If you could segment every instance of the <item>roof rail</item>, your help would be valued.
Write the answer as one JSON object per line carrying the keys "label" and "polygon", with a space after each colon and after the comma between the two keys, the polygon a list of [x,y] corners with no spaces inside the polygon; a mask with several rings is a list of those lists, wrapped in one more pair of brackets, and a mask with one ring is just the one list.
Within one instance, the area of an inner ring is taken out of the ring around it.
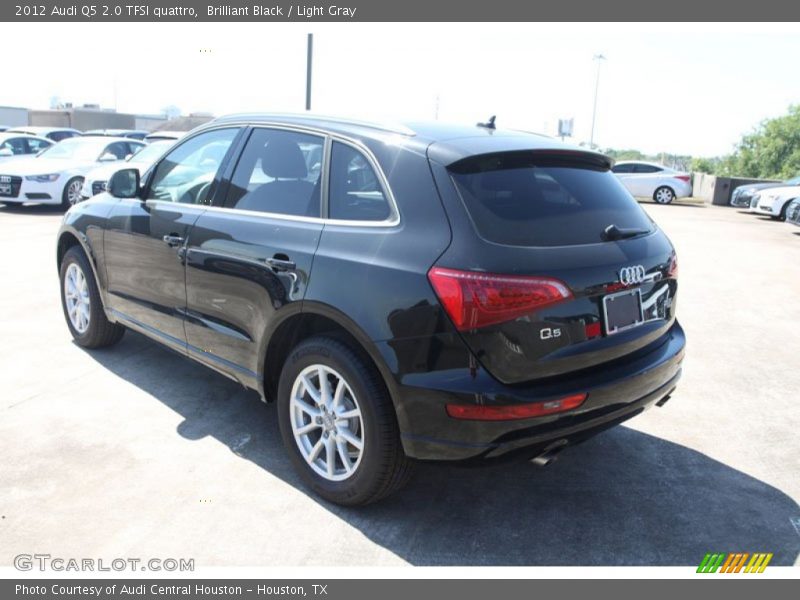
{"label": "roof rail", "polygon": [[222,116],[215,118],[212,122],[221,122],[237,120],[267,120],[272,119],[281,120],[306,121],[319,121],[350,125],[373,129],[406,136],[415,136],[416,132],[407,126],[400,124],[377,123],[369,121],[308,113],[236,113]]}

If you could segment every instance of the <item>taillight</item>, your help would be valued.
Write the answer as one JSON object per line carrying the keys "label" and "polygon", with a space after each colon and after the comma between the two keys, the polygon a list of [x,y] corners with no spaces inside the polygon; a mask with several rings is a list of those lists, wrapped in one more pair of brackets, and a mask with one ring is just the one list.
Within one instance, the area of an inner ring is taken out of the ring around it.
{"label": "taillight", "polygon": [[463,331],[479,328],[513,319],[572,298],[572,293],[564,283],[556,279],[541,277],[502,275],[434,267],[428,273],[428,278],[444,308],[458,330]]}
{"label": "taillight", "polygon": [[689,175],[674,175],[673,178],[678,179],[688,183],[690,182],[691,176]]}
{"label": "taillight", "polygon": [[678,273],[678,269],[677,254],[673,253],[670,260],[670,264],[668,268],[668,272],[667,274],[669,278],[677,279]]}
{"label": "taillight", "polygon": [[544,416],[574,409],[580,406],[587,398],[587,393],[578,393],[560,399],[536,403],[498,406],[473,404],[469,405],[447,404],[446,411],[449,416],[456,419],[491,421],[524,419]]}

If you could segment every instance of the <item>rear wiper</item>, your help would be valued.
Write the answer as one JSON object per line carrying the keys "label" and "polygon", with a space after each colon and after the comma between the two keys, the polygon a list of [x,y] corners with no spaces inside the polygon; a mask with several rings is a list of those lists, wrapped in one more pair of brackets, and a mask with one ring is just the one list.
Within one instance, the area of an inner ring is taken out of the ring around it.
{"label": "rear wiper", "polygon": [[613,241],[630,238],[649,233],[650,229],[630,228],[619,228],[616,224],[611,224],[603,230],[602,239],[606,241]]}

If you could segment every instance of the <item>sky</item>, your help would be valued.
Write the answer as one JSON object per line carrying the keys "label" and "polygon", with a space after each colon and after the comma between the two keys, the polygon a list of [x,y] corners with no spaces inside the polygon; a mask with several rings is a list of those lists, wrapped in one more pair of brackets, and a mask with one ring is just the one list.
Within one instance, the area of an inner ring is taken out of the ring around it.
{"label": "sky", "polygon": [[96,103],[124,112],[155,113],[172,104],[184,112],[302,112],[305,107],[306,33],[314,33],[312,110],[321,114],[394,121],[434,120],[473,123],[497,114],[497,125],[556,135],[559,118],[574,118],[574,142],[589,141],[598,61],[592,57],[602,53],[593,141],[604,148],[635,148],[651,154],[662,152],[707,156],[728,154],[743,134],[752,130],[762,119],[783,115],[791,104],[800,102],[800,80],[795,73],[800,60],[800,24],[488,24],[146,23],[21,23],[4,26],[3,47],[27,49],[14,60],[4,54],[1,80],[18,84],[0,86],[0,105],[48,109],[52,96],[73,104]]}

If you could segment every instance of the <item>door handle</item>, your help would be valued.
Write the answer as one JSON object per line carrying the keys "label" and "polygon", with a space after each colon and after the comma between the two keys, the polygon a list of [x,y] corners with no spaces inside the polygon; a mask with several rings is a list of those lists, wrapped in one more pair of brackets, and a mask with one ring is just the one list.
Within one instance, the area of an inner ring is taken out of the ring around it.
{"label": "door handle", "polygon": [[296,269],[296,263],[290,260],[272,257],[265,259],[265,262],[272,268],[276,271],[292,271]]}
{"label": "door handle", "polygon": [[162,239],[168,246],[173,247],[183,244],[185,240],[184,238],[175,234],[171,234],[169,235],[164,235]]}

